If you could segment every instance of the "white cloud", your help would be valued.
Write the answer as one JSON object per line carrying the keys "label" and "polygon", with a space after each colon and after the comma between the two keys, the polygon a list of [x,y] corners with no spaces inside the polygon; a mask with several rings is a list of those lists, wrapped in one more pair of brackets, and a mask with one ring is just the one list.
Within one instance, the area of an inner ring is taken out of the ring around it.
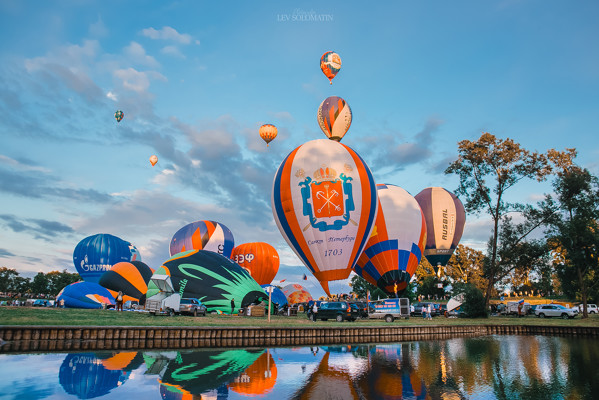
{"label": "white cloud", "polygon": [[166,55],[173,56],[178,58],[185,59],[186,58],[184,54],[182,54],[180,50],[175,46],[166,46],[162,48],[161,53],[165,54]]}
{"label": "white cloud", "polygon": [[106,97],[116,102],[117,100],[118,102],[118,96],[114,93],[110,91],[108,93],[107,91]]}
{"label": "white cloud", "polygon": [[107,36],[108,32],[108,30],[103,22],[102,18],[98,17],[98,21],[90,25],[89,30],[90,34],[95,37],[103,37]]}
{"label": "white cloud", "polygon": [[132,41],[129,46],[125,47],[124,51],[126,55],[133,59],[136,62],[146,66],[155,67],[159,66],[159,64],[154,57],[147,55],[145,50],[142,45],[136,42]]}
{"label": "white cloud", "polygon": [[114,72],[114,76],[120,80],[124,88],[139,93],[144,93],[148,91],[150,84],[150,79],[166,81],[167,80],[165,76],[155,71],[150,71],[142,72],[130,67],[126,69],[119,69]]}
{"label": "white cloud", "polygon": [[182,34],[178,33],[175,29],[171,27],[166,26],[161,29],[157,30],[154,28],[147,28],[142,30],[142,35],[150,38],[154,40],[169,40],[177,42],[183,44],[190,44],[193,38],[188,34]]}

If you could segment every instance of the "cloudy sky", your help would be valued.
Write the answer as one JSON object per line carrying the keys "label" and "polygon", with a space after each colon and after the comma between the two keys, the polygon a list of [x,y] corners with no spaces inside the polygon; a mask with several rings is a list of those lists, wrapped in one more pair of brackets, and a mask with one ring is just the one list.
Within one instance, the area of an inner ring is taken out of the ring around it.
{"label": "cloudy sky", "polygon": [[[599,76],[599,4],[594,1],[389,1],[374,5],[359,1],[336,5],[313,1],[237,1],[225,3],[202,1],[62,1],[0,0],[0,265],[16,269],[23,275],[66,269],[75,272],[71,254],[78,241],[95,233],[110,233],[136,244],[145,263],[155,268],[168,258],[168,245],[173,234],[186,223],[207,219],[222,222],[233,232],[236,244],[257,241],[270,242],[279,251],[283,264],[275,280],[298,281],[307,270],[288,247],[274,223],[270,202],[273,175],[286,155],[304,142],[324,137],[316,121],[316,109],[327,96],[342,96],[353,110],[353,124],[342,142],[358,151],[371,168],[377,182],[397,184],[414,195],[430,185],[456,189],[457,179],[442,172],[457,155],[457,141],[477,139],[485,130],[501,138],[511,138],[531,150],[578,148],[578,163],[598,174]],[[462,243],[481,248],[489,235],[487,219],[469,215]],[[319,57],[330,49],[340,54],[343,65],[332,86],[320,71]],[[526,182],[511,194],[520,200],[532,201],[551,189],[550,185]],[[257,133],[262,123],[276,124],[280,134],[267,149]],[[304,283],[318,295],[322,293],[313,278]],[[126,114],[120,124],[113,119],[116,109]],[[156,153],[159,163],[153,168],[147,158]]]}

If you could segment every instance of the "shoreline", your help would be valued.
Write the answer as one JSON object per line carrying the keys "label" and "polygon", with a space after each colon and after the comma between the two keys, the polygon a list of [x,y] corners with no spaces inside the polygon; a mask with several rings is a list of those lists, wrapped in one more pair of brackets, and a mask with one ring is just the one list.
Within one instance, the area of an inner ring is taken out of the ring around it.
{"label": "shoreline", "polygon": [[0,346],[0,354],[4,353],[50,351],[118,350],[181,349],[225,347],[254,347],[339,344],[382,343],[405,341],[446,339],[456,337],[494,335],[535,335],[599,337],[599,327],[528,325],[486,325],[434,325],[347,327],[278,327],[186,326],[155,327],[143,326],[32,326],[12,325],[0,326],[0,338],[4,341]]}

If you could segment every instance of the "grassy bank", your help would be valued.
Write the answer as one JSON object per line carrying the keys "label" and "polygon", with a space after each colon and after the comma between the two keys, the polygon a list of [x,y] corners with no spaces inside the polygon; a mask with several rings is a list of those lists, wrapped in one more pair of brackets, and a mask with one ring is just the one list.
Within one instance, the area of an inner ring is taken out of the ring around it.
{"label": "grassy bank", "polygon": [[[316,326],[346,326],[359,327],[378,326],[388,324],[380,320],[360,320],[353,322],[318,321],[314,322],[309,321],[304,313],[293,317],[271,316],[270,322],[264,317],[257,317],[218,315],[208,315],[204,317],[180,316],[171,317],[165,316],[156,316],[141,312],[118,312],[111,310],[96,310],[45,308],[15,307],[0,307],[0,325],[46,325],[69,326],[254,326],[293,327]],[[522,318],[501,316],[477,319],[436,317],[431,321],[424,320],[420,317],[415,317],[394,321],[394,325],[416,326],[429,325],[475,325],[479,324],[516,325],[578,326],[593,327],[599,327],[599,315],[594,315],[584,320],[580,317],[564,320],[557,318],[548,318],[542,319],[532,316]]]}

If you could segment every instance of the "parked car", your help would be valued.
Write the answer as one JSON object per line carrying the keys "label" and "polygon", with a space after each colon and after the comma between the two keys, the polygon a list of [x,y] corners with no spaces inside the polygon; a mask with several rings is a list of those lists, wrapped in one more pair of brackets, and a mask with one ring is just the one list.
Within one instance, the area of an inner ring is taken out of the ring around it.
{"label": "parked car", "polygon": [[195,317],[199,315],[205,316],[207,311],[207,307],[199,300],[196,298],[182,298],[180,302],[179,313],[182,314],[189,314]]}
{"label": "parked car", "polygon": [[370,311],[368,317],[372,319],[383,319],[387,322],[392,322],[396,319],[402,318],[408,319],[410,316],[411,310],[408,298],[391,298],[375,301],[370,303]]}
{"label": "parked car", "polygon": [[340,322],[347,320],[352,321],[352,314],[350,305],[348,303],[343,301],[344,302],[321,302],[316,315],[310,310],[308,314],[308,318],[314,321],[318,319],[325,321],[329,319],[334,319]]}
{"label": "parked car", "polygon": [[[596,304],[588,304],[587,302],[587,313],[590,314],[596,314],[599,312],[598,308]],[[583,304],[580,304],[578,307],[580,313],[584,312],[583,311]]]}
{"label": "parked car", "polygon": [[368,318],[368,312],[367,308],[366,303],[362,302],[352,302],[350,303],[349,304],[351,309],[352,315],[353,320],[359,319]]}
{"label": "parked car", "polygon": [[431,303],[425,302],[427,303],[415,303],[413,304],[414,308],[414,311],[410,313],[413,316],[422,316],[422,307],[428,307],[429,304],[431,304],[431,316],[434,316],[439,315],[439,310],[435,308],[435,303]]}
{"label": "parked car", "polygon": [[32,306],[35,307],[45,307],[49,306],[49,304],[48,300],[42,299],[37,299],[33,302]]}
{"label": "parked car", "polygon": [[570,318],[574,318],[578,313],[578,308],[567,308],[561,305],[557,304],[544,304],[542,305],[537,305],[535,311],[535,315],[540,318],[549,317],[560,317],[564,319]]}

